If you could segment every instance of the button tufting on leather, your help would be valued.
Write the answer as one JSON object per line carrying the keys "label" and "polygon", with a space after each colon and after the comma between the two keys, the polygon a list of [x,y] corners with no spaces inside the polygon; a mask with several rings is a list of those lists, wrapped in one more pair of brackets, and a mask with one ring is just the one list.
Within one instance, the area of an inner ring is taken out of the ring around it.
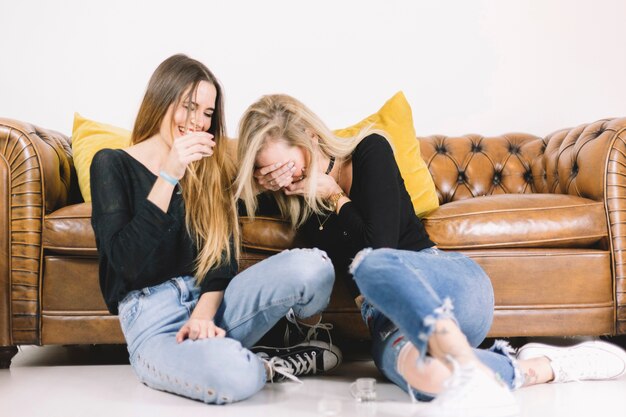
{"label": "button tufting on leather", "polygon": [[509,149],[508,149],[511,154],[515,155],[519,153],[520,152],[520,148],[519,146],[514,144],[510,144]]}
{"label": "button tufting on leather", "polygon": [[523,175],[525,181],[528,183],[532,183],[533,179],[533,175],[531,170],[529,168],[526,172],[525,170],[524,177]]}

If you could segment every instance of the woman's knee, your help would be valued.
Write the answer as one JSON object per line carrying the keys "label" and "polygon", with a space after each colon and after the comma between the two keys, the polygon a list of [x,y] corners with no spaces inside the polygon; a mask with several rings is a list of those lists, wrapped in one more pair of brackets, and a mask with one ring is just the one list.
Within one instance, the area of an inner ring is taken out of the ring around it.
{"label": "woman's knee", "polygon": [[390,260],[397,264],[397,257],[392,249],[388,249],[384,248],[380,249],[376,249],[366,248],[357,253],[350,267],[350,272],[359,287],[364,286],[371,282],[380,283],[380,273],[386,270],[386,266]]}
{"label": "woman's knee", "polygon": [[285,270],[284,278],[292,284],[302,287],[305,291],[309,290],[313,292],[331,292],[335,278],[335,274],[333,264],[325,252],[315,248],[311,249],[296,249],[283,252],[285,259],[284,272]]}

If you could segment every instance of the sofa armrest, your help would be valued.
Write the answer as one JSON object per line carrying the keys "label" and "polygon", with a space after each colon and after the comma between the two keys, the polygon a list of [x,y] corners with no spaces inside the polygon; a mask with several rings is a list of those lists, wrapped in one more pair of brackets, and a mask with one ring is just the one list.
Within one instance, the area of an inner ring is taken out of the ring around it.
{"label": "sofa armrest", "polygon": [[602,120],[555,132],[543,138],[525,134],[511,134],[494,137],[485,137],[478,135],[468,135],[459,137],[433,136],[419,138],[423,157],[433,177],[441,204],[474,197],[496,194],[544,193],[574,195],[604,203],[609,233],[609,247],[611,254],[616,306],[615,334],[626,334],[626,117]]}
{"label": "sofa armrest", "polygon": [[609,230],[609,245],[611,254],[616,306],[616,334],[626,334],[626,158],[626,118],[616,118],[603,120],[556,132],[546,138],[547,145],[545,153],[546,183],[547,191],[584,197],[604,202]]}
{"label": "sofa armrest", "polygon": [[620,170],[618,165],[611,164],[619,154],[619,143],[621,135],[626,125],[626,118],[600,120],[593,123],[580,125],[574,128],[560,130],[548,135],[544,140],[545,144],[545,151],[543,155],[544,177],[544,182],[537,184],[538,192],[565,194],[574,195],[599,201],[605,201],[607,194],[607,177],[610,169],[615,174],[622,175],[626,174],[626,165]]}
{"label": "sofa armrest", "polygon": [[609,133],[611,137],[611,150],[605,158],[606,172],[604,176],[605,202],[607,209],[607,218],[609,222],[613,267],[615,279],[615,289],[617,309],[616,314],[616,334],[626,334],[626,234],[624,228],[626,221],[626,117],[608,124]]}
{"label": "sofa armrest", "polygon": [[42,227],[44,215],[66,204],[69,196],[73,170],[70,143],[67,137],[59,133],[14,120],[0,118],[0,233],[2,237],[0,241],[0,346],[6,346],[39,342],[39,293],[42,252]]}

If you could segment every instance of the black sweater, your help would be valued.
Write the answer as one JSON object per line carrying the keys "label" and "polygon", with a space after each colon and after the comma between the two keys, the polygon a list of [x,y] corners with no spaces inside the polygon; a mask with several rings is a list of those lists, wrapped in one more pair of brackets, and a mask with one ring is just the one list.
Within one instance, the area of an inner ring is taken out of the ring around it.
{"label": "black sweater", "polygon": [[[95,233],[100,265],[99,271],[100,285],[107,307],[111,313],[117,314],[118,304],[128,292],[162,283],[174,277],[189,275],[194,275],[194,265],[197,249],[185,226],[185,215],[183,197],[174,190],[167,214],[147,199],[157,177],[142,164],[123,150],[103,149],[95,155],[91,166],[92,224]],[[232,249],[232,258],[221,267],[210,270],[201,283],[201,293],[224,290],[237,271],[237,263]]]}
{"label": "black sweater", "polygon": [[[416,214],[393,154],[390,144],[380,135],[372,134],[363,139],[357,146],[352,155],[352,164],[353,176],[349,197],[351,201],[342,206],[338,215],[331,214],[319,231],[320,223],[325,222],[326,216],[311,216],[302,227],[302,232],[307,240],[317,247],[326,251],[340,273],[347,272],[350,262],[362,248],[392,248],[417,251],[434,245]],[[348,284],[354,296],[358,295],[358,289],[351,278]]]}

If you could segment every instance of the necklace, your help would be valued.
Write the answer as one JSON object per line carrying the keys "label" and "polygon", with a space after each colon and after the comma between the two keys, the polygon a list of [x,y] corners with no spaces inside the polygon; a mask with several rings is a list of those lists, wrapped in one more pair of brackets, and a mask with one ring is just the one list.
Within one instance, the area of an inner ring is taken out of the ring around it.
{"label": "necklace", "polygon": [[328,220],[330,217],[332,213],[332,212],[328,214],[323,221],[321,221],[319,215],[318,217],[317,212],[315,215],[317,219],[319,225],[318,230],[323,231],[324,227],[324,225]]}
{"label": "necklace", "polygon": [[[317,230],[322,231],[324,230],[324,226],[328,220],[329,220],[333,213],[331,210],[326,216],[323,221],[322,221],[317,213],[315,213],[319,226]],[[335,157],[331,155],[329,166],[326,172],[327,176],[331,171],[334,165],[335,161]],[[341,175],[342,168],[342,164],[340,164],[339,167],[338,175],[337,179],[337,183],[339,182]]]}

